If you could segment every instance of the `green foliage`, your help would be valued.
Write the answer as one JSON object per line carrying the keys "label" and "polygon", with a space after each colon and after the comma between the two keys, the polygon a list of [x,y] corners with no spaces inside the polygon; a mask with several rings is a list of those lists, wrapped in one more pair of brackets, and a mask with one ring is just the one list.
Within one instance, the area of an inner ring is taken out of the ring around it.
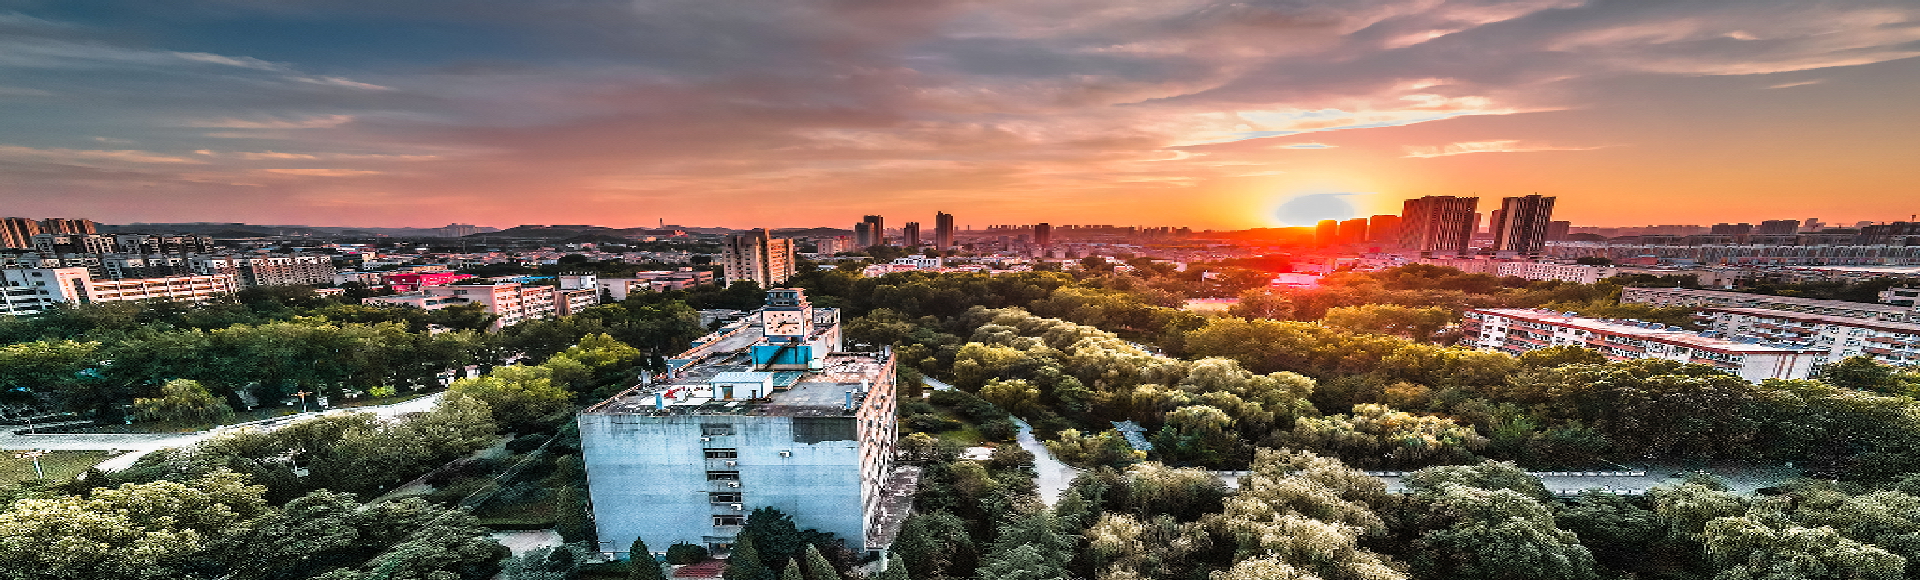
{"label": "green foliage", "polygon": [[1146,453],[1132,448],[1118,431],[1111,430],[1085,435],[1077,430],[1069,429],[1059,433],[1056,439],[1043,442],[1050,453],[1058,460],[1077,467],[1088,468],[1104,466],[1120,468],[1145,460]]}
{"label": "green foliage", "polygon": [[636,537],[628,551],[628,580],[666,580],[665,570],[661,564],[654,556],[642,538]]}
{"label": "green foliage", "polygon": [[690,564],[706,560],[709,556],[707,549],[703,546],[686,542],[677,542],[669,546],[666,555],[667,563],[678,565]]}
{"label": "green foliage", "polygon": [[136,415],[145,420],[156,420],[161,421],[215,419],[231,415],[233,411],[223,400],[208,392],[206,388],[196,381],[184,379],[176,379],[161,386],[161,396],[157,398],[135,398],[133,402]]}
{"label": "green foliage", "polygon": [[764,564],[760,552],[756,547],[754,537],[743,533],[736,540],[729,555],[723,577],[727,580],[774,580],[774,572]]}
{"label": "green foliage", "polygon": [[1328,310],[1321,320],[1322,325],[1358,333],[1382,334],[1406,337],[1417,342],[1430,342],[1440,329],[1454,323],[1457,317],[1456,313],[1440,307],[1412,307],[1387,304],[1369,304],[1354,306],[1336,307]]}
{"label": "green foliage", "polygon": [[565,485],[557,490],[554,495],[555,530],[567,542],[590,542],[594,537],[595,531],[587,513],[586,501],[581,491],[573,485]]}
{"label": "green foliage", "polygon": [[448,398],[471,398],[486,404],[503,427],[516,430],[524,430],[536,427],[567,408],[571,400],[571,393],[553,383],[552,369],[542,366],[533,367],[515,365],[497,368],[486,376],[456,380],[450,387]]}

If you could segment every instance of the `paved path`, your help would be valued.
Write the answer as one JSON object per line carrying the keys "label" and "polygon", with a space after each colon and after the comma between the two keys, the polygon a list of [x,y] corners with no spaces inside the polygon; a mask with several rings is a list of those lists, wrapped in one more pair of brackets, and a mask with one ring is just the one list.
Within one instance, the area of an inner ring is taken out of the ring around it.
{"label": "paved path", "polygon": [[922,376],[923,383],[937,391],[944,390],[954,390],[953,386],[938,379],[930,376]]}
{"label": "paved path", "polygon": [[97,466],[104,471],[115,471],[126,468],[146,454],[159,449],[184,447],[193,445],[222,433],[239,428],[273,429],[299,420],[327,415],[357,412],[371,412],[383,419],[391,419],[403,414],[429,410],[440,400],[442,392],[396,404],[345,409],[334,409],[295,414],[262,423],[255,423],[244,426],[226,426],[193,433],[163,434],[38,434],[18,435],[9,430],[0,432],[0,449],[34,449],[88,451],[130,451],[102,462]]}
{"label": "paved path", "polygon": [[1067,487],[1078,474],[1077,470],[1059,461],[1033,436],[1031,428],[1025,421],[1016,418],[1015,422],[1019,427],[1017,441],[1020,446],[1034,455],[1036,475],[1035,483],[1042,500],[1048,506],[1054,505]]}

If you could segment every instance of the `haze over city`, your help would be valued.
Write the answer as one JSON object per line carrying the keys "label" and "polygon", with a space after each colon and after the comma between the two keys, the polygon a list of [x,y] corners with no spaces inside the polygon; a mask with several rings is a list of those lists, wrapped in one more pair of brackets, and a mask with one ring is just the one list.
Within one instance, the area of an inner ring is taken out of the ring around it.
{"label": "haze over city", "polygon": [[[419,2],[195,0],[169,3],[0,1],[0,189],[13,215],[79,215],[107,223],[213,221],[285,224],[435,227],[451,221],[501,227],[530,223],[846,228],[848,215],[964,210],[965,225],[1032,222],[1169,225],[1216,229],[1311,225],[1316,220],[1398,212],[1400,200],[1428,195],[1559,197],[1558,214],[1581,225],[1699,224],[1817,216],[1834,223],[1907,219],[1920,192],[1913,97],[1920,88],[1920,7],[1910,2],[1253,2],[1028,0],[996,2]],[[1351,205],[1351,215],[1282,211],[1304,195]]]}

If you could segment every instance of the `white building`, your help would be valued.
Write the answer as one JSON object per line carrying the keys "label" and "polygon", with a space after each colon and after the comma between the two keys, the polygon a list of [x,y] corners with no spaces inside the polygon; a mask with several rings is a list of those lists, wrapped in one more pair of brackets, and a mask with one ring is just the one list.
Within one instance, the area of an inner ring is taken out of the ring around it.
{"label": "white building", "polygon": [[[363,303],[399,305],[431,310],[476,303],[484,305],[486,311],[499,317],[490,329],[497,330],[529,320],[550,319],[563,307],[558,301],[564,298],[571,301],[579,298],[579,293],[559,294],[552,286],[525,286],[515,283],[496,284],[453,284],[426,287],[418,291],[400,295],[363,298]],[[585,306],[569,303],[566,308],[571,309]]]}
{"label": "white building", "polygon": [[770,506],[790,515],[798,526],[834,533],[853,551],[885,550],[907,512],[914,468],[895,469],[892,462],[896,433],[893,357],[891,353],[839,353],[837,315],[810,307],[799,290],[773,290],[756,324],[740,323],[704,339],[674,359],[671,371],[584,410],[577,416],[595,521],[603,551],[620,553],[638,537],[657,549],[680,541],[702,545],[716,553],[727,553],[752,510]]}
{"label": "white building", "polygon": [[1901,306],[1756,294],[1751,293],[1673,288],[1625,288],[1622,293],[1621,302],[1667,307],[1708,307],[1769,309],[1876,321],[1920,323],[1920,311],[1911,306]]}
{"label": "white building", "polygon": [[4,280],[4,307],[0,307],[0,314],[20,315],[38,313],[59,304],[76,304],[157,299],[190,302],[202,302],[229,295],[238,289],[238,284],[232,275],[184,276],[106,280],[90,279],[87,269],[86,268],[16,269],[0,270],[0,280]]}
{"label": "white building", "polygon": [[1613,360],[1658,358],[1711,366],[1754,382],[1772,378],[1789,379],[1806,379],[1825,353],[1813,348],[1788,345],[1766,345],[1714,337],[1654,323],[1592,319],[1541,309],[1475,309],[1467,312],[1463,321],[1469,342],[1477,348],[1516,354],[1547,347],[1571,345],[1592,349]]}
{"label": "white building", "polygon": [[1832,363],[1851,356],[1864,355],[1889,364],[1904,365],[1920,365],[1920,323],[1892,322],[1767,309],[1709,307],[1700,309],[1695,315],[1716,331],[1737,337],[1752,337],[1771,342],[1790,344],[1822,351],[1820,364]]}

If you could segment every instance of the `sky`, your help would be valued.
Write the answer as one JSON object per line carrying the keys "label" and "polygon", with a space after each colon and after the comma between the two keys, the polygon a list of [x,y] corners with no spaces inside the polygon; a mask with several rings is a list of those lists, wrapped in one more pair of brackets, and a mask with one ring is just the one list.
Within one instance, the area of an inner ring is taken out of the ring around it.
{"label": "sky", "polygon": [[1694,1],[1056,0],[119,0],[0,0],[0,214],[91,218],[105,223],[204,221],[381,227],[546,224],[849,227],[866,213],[931,225],[936,210],[954,214],[962,226],[1043,222],[1235,229],[1295,225],[1308,213],[1397,213],[1401,199],[1426,195],[1479,196],[1490,211],[1501,197],[1538,193],[1558,197],[1556,217],[1584,225],[1698,224],[1817,217],[1831,223],[1904,220],[1920,206],[1920,1]]}

